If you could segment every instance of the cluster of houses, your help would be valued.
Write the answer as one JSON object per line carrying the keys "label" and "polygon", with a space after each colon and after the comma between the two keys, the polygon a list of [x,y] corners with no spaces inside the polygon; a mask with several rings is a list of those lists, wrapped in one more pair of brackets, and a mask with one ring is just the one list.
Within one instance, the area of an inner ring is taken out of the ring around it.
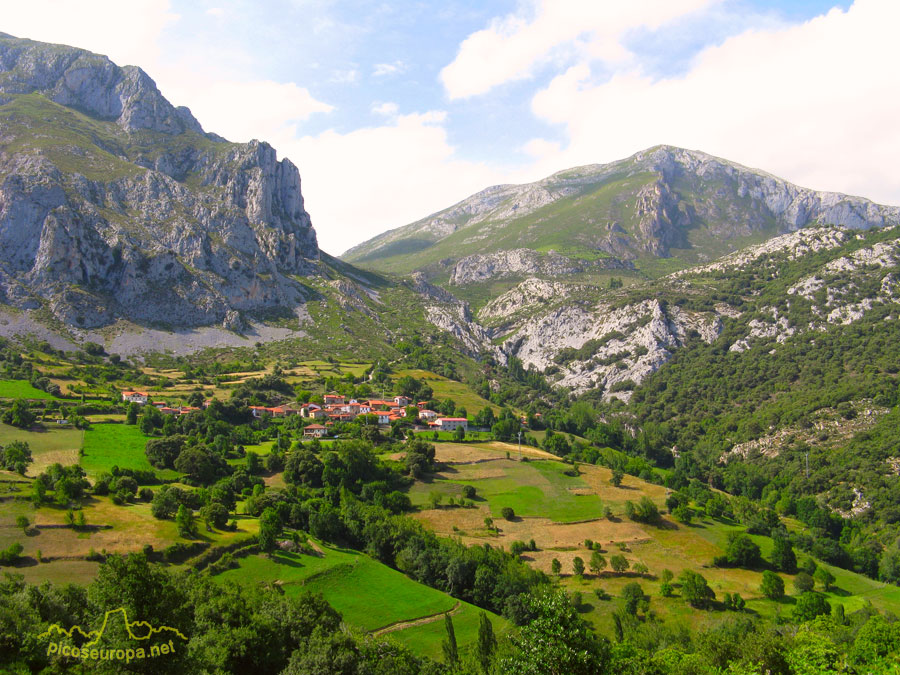
{"label": "cluster of houses", "polygon": [[[279,418],[294,415],[315,420],[322,420],[324,424],[315,423],[304,426],[304,437],[323,437],[336,422],[349,422],[361,415],[376,415],[378,425],[389,425],[392,421],[408,417],[411,400],[404,396],[397,396],[389,400],[372,399],[361,401],[354,399],[347,400],[344,396],[336,394],[326,394],[323,398],[323,404],[307,403],[296,405],[290,404],[272,407],[258,406],[249,406],[252,415],[257,418],[268,416]],[[418,410],[416,424],[440,431],[455,431],[458,427],[468,431],[468,422],[467,418],[446,417],[440,416],[437,412],[427,409],[427,402],[417,402],[416,406]],[[184,406],[175,408],[167,406],[165,402],[151,402],[148,393],[135,391],[122,391],[122,400],[144,405],[154,405],[163,414],[181,415],[200,410],[196,407]],[[208,400],[203,403],[204,408],[208,407],[212,401]]]}

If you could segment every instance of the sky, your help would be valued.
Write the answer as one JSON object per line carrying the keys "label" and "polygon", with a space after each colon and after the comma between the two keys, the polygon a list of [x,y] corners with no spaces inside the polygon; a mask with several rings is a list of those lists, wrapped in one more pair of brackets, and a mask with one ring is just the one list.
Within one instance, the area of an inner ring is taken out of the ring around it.
{"label": "sky", "polygon": [[900,205],[900,73],[895,49],[900,3],[895,0],[401,0],[0,0],[0,31],[20,37],[78,46],[145,69],[173,104],[188,106],[206,129],[234,141],[265,140],[300,168],[305,201],[323,250],[336,255],[381,232],[418,220],[492,184],[530,182],[572,166],[613,161],[662,143],[700,150],[775,174],[803,186],[864,196],[879,202]]}

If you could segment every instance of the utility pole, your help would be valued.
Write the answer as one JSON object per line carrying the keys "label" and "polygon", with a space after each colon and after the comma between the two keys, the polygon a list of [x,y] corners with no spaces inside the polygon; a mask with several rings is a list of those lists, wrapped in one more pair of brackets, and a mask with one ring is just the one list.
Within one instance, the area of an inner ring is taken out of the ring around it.
{"label": "utility pole", "polygon": [[522,455],[521,442],[522,433],[521,428],[518,432],[518,446],[519,460],[521,463],[522,459]]}

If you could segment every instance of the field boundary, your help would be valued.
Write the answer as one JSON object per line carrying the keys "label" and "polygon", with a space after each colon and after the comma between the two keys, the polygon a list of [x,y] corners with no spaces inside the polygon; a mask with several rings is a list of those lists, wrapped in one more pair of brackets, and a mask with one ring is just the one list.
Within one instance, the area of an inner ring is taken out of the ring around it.
{"label": "field boundary", "polygon": [[445,614],[452,616],[459,613],[463,607],[461,601],[457,600],[453,608],[447,611],[439,612],[408,620],[403,620],[389,624],[383,627],[370,631],[372,635],[377,637],[382,635],[388,633],[434,622],[438,620]]}

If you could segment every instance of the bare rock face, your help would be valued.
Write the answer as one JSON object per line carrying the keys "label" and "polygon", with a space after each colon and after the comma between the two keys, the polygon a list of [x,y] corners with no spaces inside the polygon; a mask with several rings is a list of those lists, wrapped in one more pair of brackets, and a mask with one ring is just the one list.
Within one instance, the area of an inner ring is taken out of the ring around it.
{"label": "bare rock face", "polygon": [[302,289],[290,276],[314,273],[319,256],[316,235],[304,206],[298,169],[264,143],[234,144],[204,132],[187,109],[171,106],[144,72],[132,67],[120,68],[104,57],[80,50],[0,36],[0,288],[8,303],[24,309],[45,305],[64,323],[81,328],[102,326],[122,317],[135,321],[176,326],[223,324],[235,329],[242,325],[239,313],[293,306],[304,301]]}

